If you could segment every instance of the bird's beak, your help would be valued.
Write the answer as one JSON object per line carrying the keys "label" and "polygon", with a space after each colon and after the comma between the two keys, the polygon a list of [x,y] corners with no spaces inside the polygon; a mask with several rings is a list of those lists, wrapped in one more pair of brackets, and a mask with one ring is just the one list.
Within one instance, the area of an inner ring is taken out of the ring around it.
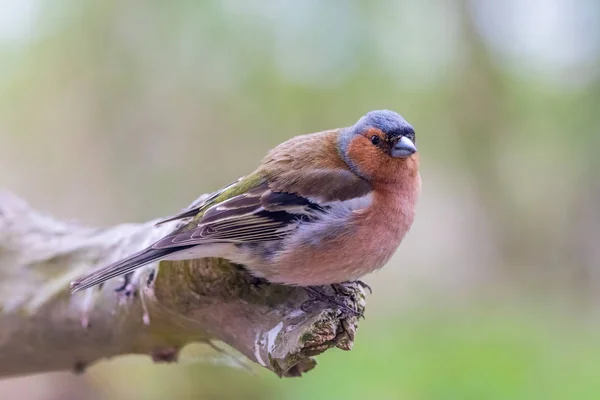
{"label": "bird's beak", "polygon": [[415,145],[408,137],[402,136],[398,142],[393,146],[390,153],[392,157],[397,158],[406,158],[415,153],[417,149]]}

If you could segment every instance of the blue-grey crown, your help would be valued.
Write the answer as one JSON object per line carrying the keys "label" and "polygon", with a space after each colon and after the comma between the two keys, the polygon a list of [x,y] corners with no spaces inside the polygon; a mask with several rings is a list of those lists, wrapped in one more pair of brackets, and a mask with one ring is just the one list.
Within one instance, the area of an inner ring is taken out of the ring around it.
{"label": "blue-grey crown", "polygon": [[361,132],[371,127],[381,130],[390,139],[400,136],[405,136],[413,140],[415,135],[413,127],[401,116],[397,113],[389,110],[376,110],[368,113],[364,116],[355,124],[354,129],[355,133]]}

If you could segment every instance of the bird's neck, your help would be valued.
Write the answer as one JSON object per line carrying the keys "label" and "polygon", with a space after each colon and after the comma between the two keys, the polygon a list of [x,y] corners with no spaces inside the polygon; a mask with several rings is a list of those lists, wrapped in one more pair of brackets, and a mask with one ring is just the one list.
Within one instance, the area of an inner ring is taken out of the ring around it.
{"label": "bird's neck", "polygon": [[421,190],[421,180],[418,172],[414,174],[408,174],[400,180],[392,182],[378,182],[373,184],[374,202],[374,209],[381,209],[390,210],[398,214],[411,218],[414,214],[415,206]]}

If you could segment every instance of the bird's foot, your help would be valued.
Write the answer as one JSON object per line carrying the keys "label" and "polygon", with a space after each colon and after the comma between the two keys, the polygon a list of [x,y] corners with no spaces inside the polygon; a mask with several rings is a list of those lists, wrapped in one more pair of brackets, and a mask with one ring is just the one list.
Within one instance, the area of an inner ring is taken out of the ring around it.
{"label": "bird's foot", "polygon": [[363,281],[359,280],[354,280],[356,281],[351,281],[348,283],[353,283],[359,286],[363,289],[368,290],[369,294],[371,294],[373,293],[371,288],[368,284]]}
{"label": "bird's foot", "polygon": [[341,310],[344,316],[361,318],[364,317],[363,312],[352,307],[348,304],[348,298],[351,294],[348,289],[344,288],[347,291],[343,294],[334,287],[336,285],[331,285],[336,294],[332,295],[326,293],[320,288],[308,286],[304,288],[312,298],[312,299],[303,304],[303,308],[308,305],[314,302],[322,302],[327,304],[333,308],[337,308]]}
{"label": "bird's foot", "polygon": [[334,292],[338,295],[345,296],[349,296],[351,297],[357,294],[356,286],[360,286],[364,290],[368,290],[369,294],[372,294],[372,291],[369,285],[362,281],[358,280],[354,281],[349,281],[341,283],[335,284],[330,285]]}

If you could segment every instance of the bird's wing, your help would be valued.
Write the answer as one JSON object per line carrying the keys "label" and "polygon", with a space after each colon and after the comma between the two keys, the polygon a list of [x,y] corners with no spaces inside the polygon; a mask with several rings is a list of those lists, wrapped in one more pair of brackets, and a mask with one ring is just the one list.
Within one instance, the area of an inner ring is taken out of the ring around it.
{"label": "bird's wing", "polygon": [[201,207],[200,213],[190,222],[141,251],[81,278],[70,284],[73,293],[96,285],[112,278],[123,275],[145,265],[165,258],[174,253],[199,245],[215,243],[254,243],[281,239],[297,226],[298,222],[315,219],[327,209],[299,195],[272,191],[267,182],[251,180],[236,188],[231,188],[215,197],[212,206]]}
{"label": "bird's wing", "polygon": [[200,218],[194,220],[181,229],[165,237],[154,244],[152,248],[156,250],[211,243],[243,243],[269,241],[280,239],[294,229],[298,222],[312,220],[318,217],[319,213],[324,212],[325,208],[300,195],[272,191],[266,181],[258,186],[241,194],[219,202],[208,208]]}
{"label": "bird's wing", "polygon": [[[215,204],[207,208],[189,223],[161,239],[150,247],[81,278],[71,283],[71,292],[77,292],[99,284],[109,279],[126,274],[140,267],[165,258],[174,253],[199,245],[215,243],[254,243],[281,239],[297,226],[298,222],[316,219],[326,209],[304,197],[290,193],[273,192],[265,181],[256,186],[224,200],[220,196],[228,196],[224,193],[215,197]],[[227,192],[229,196],[236,192]]]}
{"label": "bird's wing", "polygon": [[156,225],[160,225],[168,222],[197,216],[202,211],[214,204],[219,197],[224,195],[229,196],[234,195],[241,190],[247,189],[247,184],[245,187],[243,184],[247,177],[242,177],[237,180],[227,185],[203,198],[194,202],[189,206],[176,214],[162,219],[157,222]]}

